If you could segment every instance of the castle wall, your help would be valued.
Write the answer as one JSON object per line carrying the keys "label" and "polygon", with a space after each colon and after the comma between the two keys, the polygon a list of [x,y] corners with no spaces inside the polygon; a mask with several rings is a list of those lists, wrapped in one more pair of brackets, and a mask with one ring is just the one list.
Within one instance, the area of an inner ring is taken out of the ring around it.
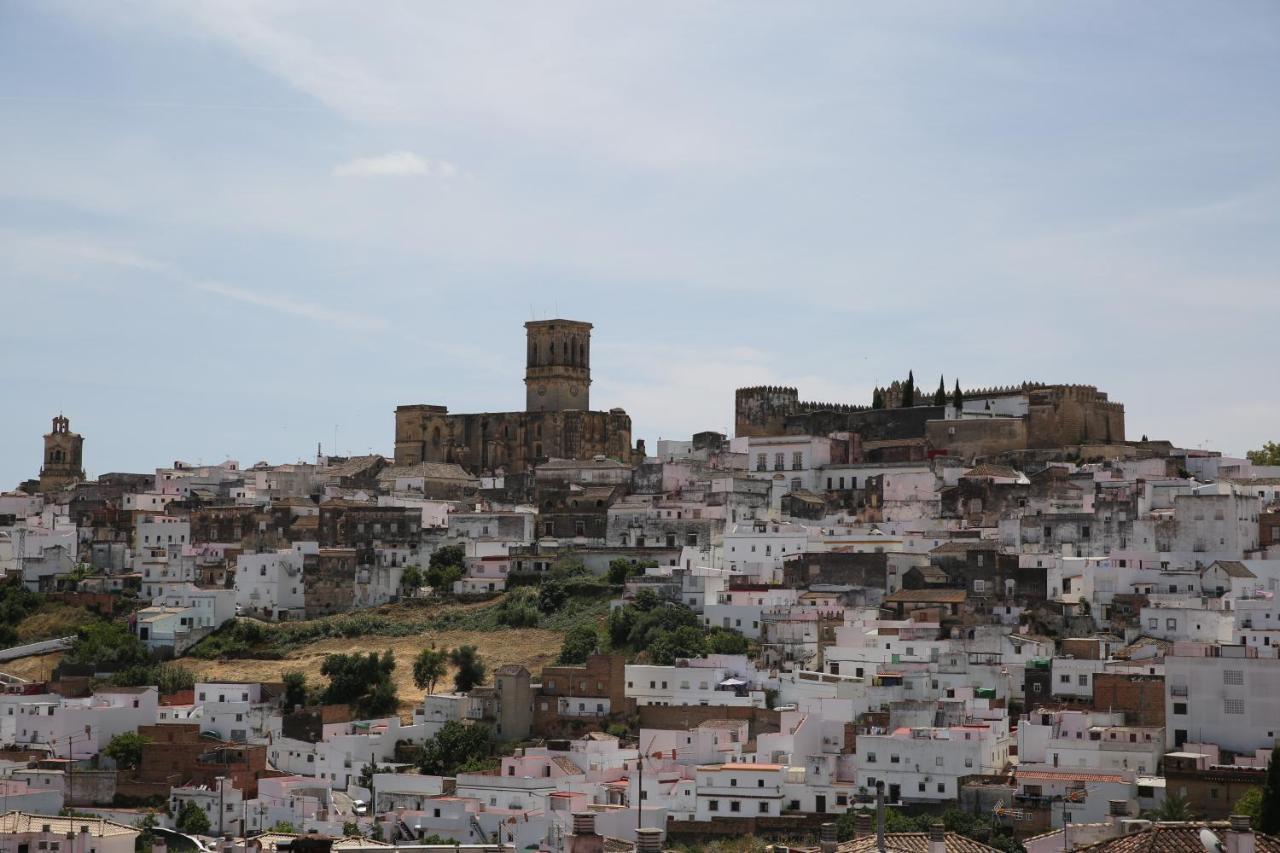
{"label": "castle wall", "polygon": [[758,386],[737,389],[735,396],[735,435],[739,437],[748,436],[755,437],[781,435],[785,433],[785,418],[798,411],[799,401],[798,391],[794,388],[773,386]]}
{"label": "castle wall", "polygon": [[1003,452],[1024,449],[1027,445],[1027,421],[1021,418],[983,418],[958,420],[934,420],[927,423],[926,436],[929,444],[935,451],[945,451],[947,455],[967,459],[984,457]]}
{"label": "castle wall", "polygon": [[1029,409],[1028,448],[1048,448],[1087,444],[1107,444],[1123,442],[1125,437],[1123,405],[1109,401],[1106,394],[1098,391],[1094,386],[1072,385],[1060,385],[1030,391]]}

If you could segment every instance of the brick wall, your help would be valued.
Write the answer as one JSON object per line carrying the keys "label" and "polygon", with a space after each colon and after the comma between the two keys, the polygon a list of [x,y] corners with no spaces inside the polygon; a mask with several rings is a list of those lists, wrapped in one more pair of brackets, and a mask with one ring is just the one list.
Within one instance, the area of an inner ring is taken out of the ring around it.
{"label": "brick wall", "polygon": [[1134,675],[1123,673],[1096,673],[1093,679],[1093,706],[1095,710],[1124,710],[1126,724],[1141,726],[1165,726],[1165,685],[1163,676],[1143,675]]}

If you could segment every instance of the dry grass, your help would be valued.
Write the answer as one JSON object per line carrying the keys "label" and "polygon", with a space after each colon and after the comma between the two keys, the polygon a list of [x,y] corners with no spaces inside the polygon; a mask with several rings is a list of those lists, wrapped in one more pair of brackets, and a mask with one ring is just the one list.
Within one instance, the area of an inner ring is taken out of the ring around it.
{"label": "dry grass", "polygon": [[49,677],[62,658],[62,652],[53,652],[47,654],[30,656],[0,663],[0,671],[31,681],[44,681]]}
{"label": "dry grass", "polygon": [[99,618],[86,609],[58,602],[47,602],[19,622],[15,629],[21,642],[30,642],[43,639],[73,635],[80,625]]}
{"label": "dry grass", "polygon": [[[505,630],[494,632],[455,631],[432,632],[415,637],[388,637],[330,638],[315,642],[291,652],[282,660],[259,660],[243,659],[209,661],[185,658],[175,662],[195,673],[197,679],[228,679],[248,681],[280,681],[285,671],[302,670],[311,684],[325,684],[319,670],[327,654],[392,650],[397,664],[394,675],[403,713],[418,702],[424,693],[412,683],[412,664],[419,652],[430,645],[445,649],[468,644],[476,646],[491,675],[496,668],[509,663],[523,664],[536,675],[558,655],[563,638],[560,632],[538,629]],[[436,690],[451,689],[452,669]]]}

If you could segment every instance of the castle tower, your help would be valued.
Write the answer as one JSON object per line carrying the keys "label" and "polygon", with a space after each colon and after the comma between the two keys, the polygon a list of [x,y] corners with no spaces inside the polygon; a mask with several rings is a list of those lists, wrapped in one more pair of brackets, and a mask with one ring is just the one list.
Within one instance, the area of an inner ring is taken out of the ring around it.
{"label": "castle tower", "polygon": [[555,319],[527,322],[526,411],[533,412],[576,410],[589,410],[590,369],[589,364],[591,323]]}
{"label": "castle tower", "polygon": [[57,490],[84,479],[85,475],[82,466],[83,439],[80,435],[69,431],[69,420],[61,414],[53,419],[51,433],[44,435],[44,457],[39,480],[40,490],[45,492]]}

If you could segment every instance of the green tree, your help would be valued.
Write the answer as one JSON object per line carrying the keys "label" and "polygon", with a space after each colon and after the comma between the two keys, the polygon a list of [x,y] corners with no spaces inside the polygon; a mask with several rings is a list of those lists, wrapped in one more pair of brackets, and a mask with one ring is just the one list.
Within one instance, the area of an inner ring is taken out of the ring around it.
{"label": "green tree", "polygon": [[481,659],[475,645],[463,645],[452,650],[449,654],[449,661],[455,669],[454,680],[455,691],[465,693],[484,682],[487,672],[487,667]]}
{"label": "green tree", "polygon": [[79,627],[73,644],[65,658],[69,663],[93,666],[96,671],[114,672],[134,666],[150,663],[150,654],[144,644],[123,624],[114,622],[90,622]]}
{"label": "green tree", "polygon": [[205,812],[193,800],[185,800],[179,811],[175,824],[178,829],[185,833],[195,835],[207,835],[211,829],[211,823]]}
{"label": "green tree", "polygon": [[112,737],[104,752],[110,758],[114,761],[117,767],[125,769],[132,769],[138,766],[142,757],[143,745],[152,742],[150,738],[139,734],[135,732],[123,732]]}
{"label": "green tree", "polygon": [[945,406],[947,401],[947,396],[944,377],[940,375],[940,383],[933,397],[933,406]]}
{"label": "green tree", "polygon": [[958,412],[963,408],[963,397],[958,379],[957,378],[952,396],[952,405]]}
{"label": "green tree", "polygon": [[1246,455],[1249,461],[1255,465],[1266,466],[1280,466],[1280,443],[1272,441],[1267,441],[1261,449],[1248,451]]}
{"label": "green tree", "polygon": [[739,632],[721,627],[716,627],[709,632],[706,639],[707,652],[715,654],[745,654],[748,650],[749,644],[746,637]]}
{"label": "green tree", "polygon": [[452,584],[462,577],[465,558],[465,553],[462,547],[450,545],[438,548],[430,557],[428,569],[426,573],[426,583],[438,592],[443,591],[447,592],[451,590]]}
{"label": "green tree", "polygon": [[496,609],[496,616],[499,624],[507,627],[518,628],[537,627],[539,620],[539,604],[535,604],[535,598],[532,590],[522,588],[508,594]]}
{"label": "green tree", "polygon": [[1155,812],[1156,818],[1162,821],[1188,821],[1193,819],[1187,798],[1175,793],[1167,793],[1166,797]]}
{"label": "green tree", "polygon": [[142,686],[155,685],[160,695],[169,695],[194,688],[195,681],[193,672],[179,665],[170,663],[163,663],[152,665],[143,664],[132,666],[114,673],[111,679],[112,684],[119,686]]}
{"label": "green tree", "polygon": [[686,625],[673,630],[660,633],[655,640],[646,646],[651,660],[657,665],[671,665],[681,658],[699,657],[705,655],[707,650],[706,637],[704,632],[695,627]]}
{"label": "green tree", "polygon": [[280,820],[268,828],[267,832],[286,834],[296,834],[297,828],[292,822]]}
{"label": "green tree", "polygon": [[591,571],[586,566],[581,559],[573,555],[567,555],[558,559],[551,567],[548,573],[549,577],[554,580],[564,580],[575,577],[591,575]]}
{"label": "green tree", "polygon": [[283,702],[287,713],[298,707],[304,707],[309,704],[307,679],[304,672],[297,670],[291,670],[283,673],[282,679],[285,689]]}
{"label": "green tree", "polygon": [[1262,789],[1258,787],[1251,787],[1235,801],[1231,809],[1232,814],[1236,814],[1248,816],[1254,829],[1260,831],[1262,796]]}
{"label": "green tree", "polygon": [[590,655],[595,653],[599,644],[599,638],[595,629],[589,625],[578,625],[569,631],[565,637],[557,660],[557,664],[583,664]]}
{"label": "green tree", "polygon": [[326,656],[321,668],[321,674],[329,678],[329,685],[322,695],[321,701],[326,704],[348,704],[359,714],[371,717],[385,715],[394,711],[398,703],[395,685],[391,678],[396,665],[393,653],[388,649],[380,657],[376,652],[347,654],[331,654]]}
{"label": "green tree", "polygon": [[159,825],[154,812],[148,812],[134,824],[135,828],[139,829],[140,833],[135,839],[135,853],[151,853],[156,837],[154,830]]}
{"label": "green tree", "polygon": [[915,386],[913,372],[909,371],[908,379],[902,389],[902,407],[907,408],[915,406]]}
{"label": "green tree", "polygon": [[1258,829],[1262,832],[1270,834],[1280,834],[1280,747],[1274,747],[1268,765],[1267,775],[1262,789],[1258,815]]}
{"label": "green tree", "polygon": [[537,610],[547,614],[558,612],[568,603],[569,595],[564,583],[557,580],[548,580],[542,584],[538,591]]}
{"label": "green tree", "polygon": [[442,650],[437,650],[434,646],[422,650],[414,661],[413,668],[413,679],[416,686],[420,689],[425,689],[428,694],[432,693],[436,684],[447,673],[447,654]]}
{"label": "green tree", "polygon": [[885,401],[883,389],[877,387],[873,389],[871,409],[881,409],[885,408]]}
{"label": "green tree", "polygon": [[362,837],[362,834],[357,823],[348,821],[343,823],[343,833],[344,837],[351,838]]}
{"label": "green tree", "polygon": [[607,578],[611,584],[618,585],[624,584],[627,578],[632,575],[637,573],[635,561],[624,558],[616,558],[610,561],[607,574]]}
{"label": "green tree", "polygon": [[410,565],[404,568],[401,577],[401,588],[411,594],[424,584],[424,575],[421,569],[415,565]]}
{"label": "green tree", "polygon": [[485,725],[467,725],[461,722],[452,720],[445,723],[434,737],[427,739],[423,745],[421,771],[428,775],[454,776],[459,772],[464,772],[469,768],[481,766],[491,754],[493,743],[492,734]]}

